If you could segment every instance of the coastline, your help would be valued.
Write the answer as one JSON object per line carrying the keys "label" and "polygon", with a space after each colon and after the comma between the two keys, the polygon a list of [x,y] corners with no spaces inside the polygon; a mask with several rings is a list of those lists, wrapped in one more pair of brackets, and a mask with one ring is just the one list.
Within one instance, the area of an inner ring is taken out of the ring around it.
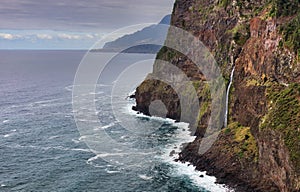
{"label": "coastline", "polygon": [[[196,140],[193,142],[188,144],[188,146],[181,151],[180,156],[178,160],[184,163],[188,162],[195,166],[196,170],[201,171],[206,171],[207,175],[212,175],[217,178],[217,183],[219,184],[223,184],[234,190],[236,192],[261,192],[263,191],[254,189],[249,185],[243,181],[239,179],[238,178],[235,174],[230,174],[224,173],[224,169],[215,165],[214,164],[213,160],[207,157],[206,154],[200,156],[195,150],[196,147],[193,145]],[[209,152],[208,157],[210,153]]]}
{"label": "coastline", "polygon": [[[249,184],[240,179],[237,175],[233,172],[229,174],[225,172],[226,168],[220,164],[216,165],[217,161],[216,157],[209,157],[217,154],[211,149],[215,146],[211,146],[208,152],[203,155],[199,155],[197,150],[198,148],[197,144],[199,142],[199,138],[196,136],[190,136],[195,138],[183,144],[187,145],[179,150],[177,157],[172,160],[175,162],[179,162],[183,164],[188,164],[188,166],[193,166],[195,169],[195,171],[204,172],[207,176],[216,177],[216,184],[225,186],[229,189],[226,191],[243,192],[261,192],[264,190],[255,189]],[[151,118],[155,118],[157,119],[173,121],[174,124],[179,123],[185,123],[183,122],[178,122],[171,118],[156,117],[152,117],[142,111],[137,110],[137,107],[133,105],[130,110],[132,114],[137,114],[135,115]],[[128,97],[134,100],[135,93],[128,96]],[[189,127],[186,128],[189,129]],[[200,174],[199,177],[200,179]]]}
{"label": "coastline", "polygon": [[[183,122],[178,122],[174,119],[152,116],[146,115],[143,113],[135,110],[134,106],[131,105],[128,109],[129,113],[136,116],[141,117],[145,117],[150,119],[152,118],[156,120],[171,122],[174,126],[178,127],[180,132],[179,135],[181,135],[181,142],[177,143],[176,148],[171,148],[173,147],[168,148],[163,156],[164,160],[168,163],[176,166],[187,171],[190,178],[197,184],[203,185],[205,187],[210,187],[209,190],[217,191],[210,186],[206,183],[202,181],[206,179],[205,178],[211,182],[212,185],[213,183],[217,189],[218,186],[220,191],[221,190],[225,192],[241,192],[243,191],[238,191],[230,185],[229,185],[218,178],[217,175],[214,175],[215,173],[208,170],[198,168],[194,163],[189,161],[185,161],[181,159],[181,155],[189,145],[195,141],[196,137],[191,135],[191,132],[188,124]],[[179,143],[180,147],[177,146]],[[249,191],[244,191],[247,192]]]}

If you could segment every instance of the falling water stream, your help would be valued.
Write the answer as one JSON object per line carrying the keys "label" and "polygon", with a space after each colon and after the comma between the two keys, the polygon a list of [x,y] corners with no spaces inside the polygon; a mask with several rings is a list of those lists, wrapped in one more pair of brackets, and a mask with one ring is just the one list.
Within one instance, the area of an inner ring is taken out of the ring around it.
{"label": "falling water stream", "polygon": [[228,113],[229,99],[230,91],[232,84],[234,76],[235,66],[234,66],[231,72],[230,81],[227,89],[226,98],[226,109],[225,114],[224,127],[227,127],[228,123]]}

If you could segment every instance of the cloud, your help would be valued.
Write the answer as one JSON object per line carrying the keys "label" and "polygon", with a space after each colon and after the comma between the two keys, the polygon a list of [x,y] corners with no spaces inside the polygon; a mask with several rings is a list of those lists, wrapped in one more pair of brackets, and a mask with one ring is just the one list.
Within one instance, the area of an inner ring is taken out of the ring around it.
{"label": "cloud", "polygon": [[107,32],[125,26],[142,23],[150,23],[157,22],[164,16],[168,14],[172,11],[174,0],[149,0],[145,1],[137,0],[88,0],[84,1],[80,0],[45,0],[41,1],[37,0],[1,0],[0,7],[0,29],[25,29],[30,30],[30,29],[70,31],[95,31]]}
{"label": "cloud", "polygon": [[101,34],[93,33],[75,32],[51,31],[47,31],[33,30],[35,31],[29,30],[12,30],[6,31],[8,30],[2,31],[0,29],[0,40],[23,40],[34,41],[38,40],[49,41],[66,41],[87,40],[92,40],[96,41],[100,39],[102,36]]}
{"label": "cloud", "polygon": [[42,39],[49,40],[53,39],[53,36],[48,34],[38,34],[35,36],[39,39]]}
{"label": "cloud", "polygon": [[40,30],[0,30],[0,49],[77,49],[86,50],[91,48],[95,43],[99,41],[104,34],[98,33],[78,32],[62,31]]}
{"label": "cloud", "polygon": [[20,35],[16,35],[7,33],[0,33],[0,39],[9,40],[13,40],[21,38],[21,36]]}
{"label": "cloud", "polygon": [[57,37],[61,39],[74,40],[82,39],[82,36],[78,35],[71,34],[61,33],[63,34],[58,34]]}
{"label": "cloud", "polygon": [[95,36],[90,34],[86,34],[86,37],[90,39],[96,38],[95,37]]}

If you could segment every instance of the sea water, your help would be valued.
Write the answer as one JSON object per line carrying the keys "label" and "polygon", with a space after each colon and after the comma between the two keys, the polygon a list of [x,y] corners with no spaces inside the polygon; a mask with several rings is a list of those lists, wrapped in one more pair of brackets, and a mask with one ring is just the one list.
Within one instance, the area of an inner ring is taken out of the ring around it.
{"label": "sea water", "polygon": [[[207,191],[228,191],[224,185],[215,184],[216,179],[201,172],[196,171],[193,166],[174,161],[177,158],[183,144],[191,141],[195,138],[189,134],[187,123],[176,123],[172,120],[153,117],[150,118],[132,111],[131,107],[135,101],[123,99],[118,110],[119,116],[123,114],[128,119],[132,119],[136,127],[125,127],[113,113],[111,103],[111,92],[113,84],[108,83],[98,85],[96,91],[88,94],[95,94],[97,113],[100,123],[98,129],[105,130],[112,140],[125,145],[130,145],[129,149],[121,152],[112,149],[110,153],[96,152],[86,144],[86,136],[78,131],[74,117],[74,110],[72,106],[72,99],[73,81],[76,70],[85,52],[81,51],[1,51],[0,74],[0,191],[90,191],[104,192],[121,191],[160,191],[180,192]],[[122,156],[136,150],[140,155],[138,161],[132,161],[127,164],[122,161]],[[144,130],[148,128],[153,131],[147,132],[142,136],[131,131],[140,128]],[[89,120],[83,118],[79,121],[85,122]],[[117,158],[120,162],[114,162]]]}

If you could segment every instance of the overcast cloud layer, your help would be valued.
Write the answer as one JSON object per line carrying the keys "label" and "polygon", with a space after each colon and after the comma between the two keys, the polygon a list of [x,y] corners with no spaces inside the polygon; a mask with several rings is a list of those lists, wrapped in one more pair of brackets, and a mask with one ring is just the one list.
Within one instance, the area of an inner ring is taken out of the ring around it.
{"label": "overcast cloud layer", "polygon": [[171,13],[174,0],[1,0],[0,7],[0,29],[18,29],[41,30],[81,31],[97,31],[106,32],[133,24],[158,22],[164,15]]}

